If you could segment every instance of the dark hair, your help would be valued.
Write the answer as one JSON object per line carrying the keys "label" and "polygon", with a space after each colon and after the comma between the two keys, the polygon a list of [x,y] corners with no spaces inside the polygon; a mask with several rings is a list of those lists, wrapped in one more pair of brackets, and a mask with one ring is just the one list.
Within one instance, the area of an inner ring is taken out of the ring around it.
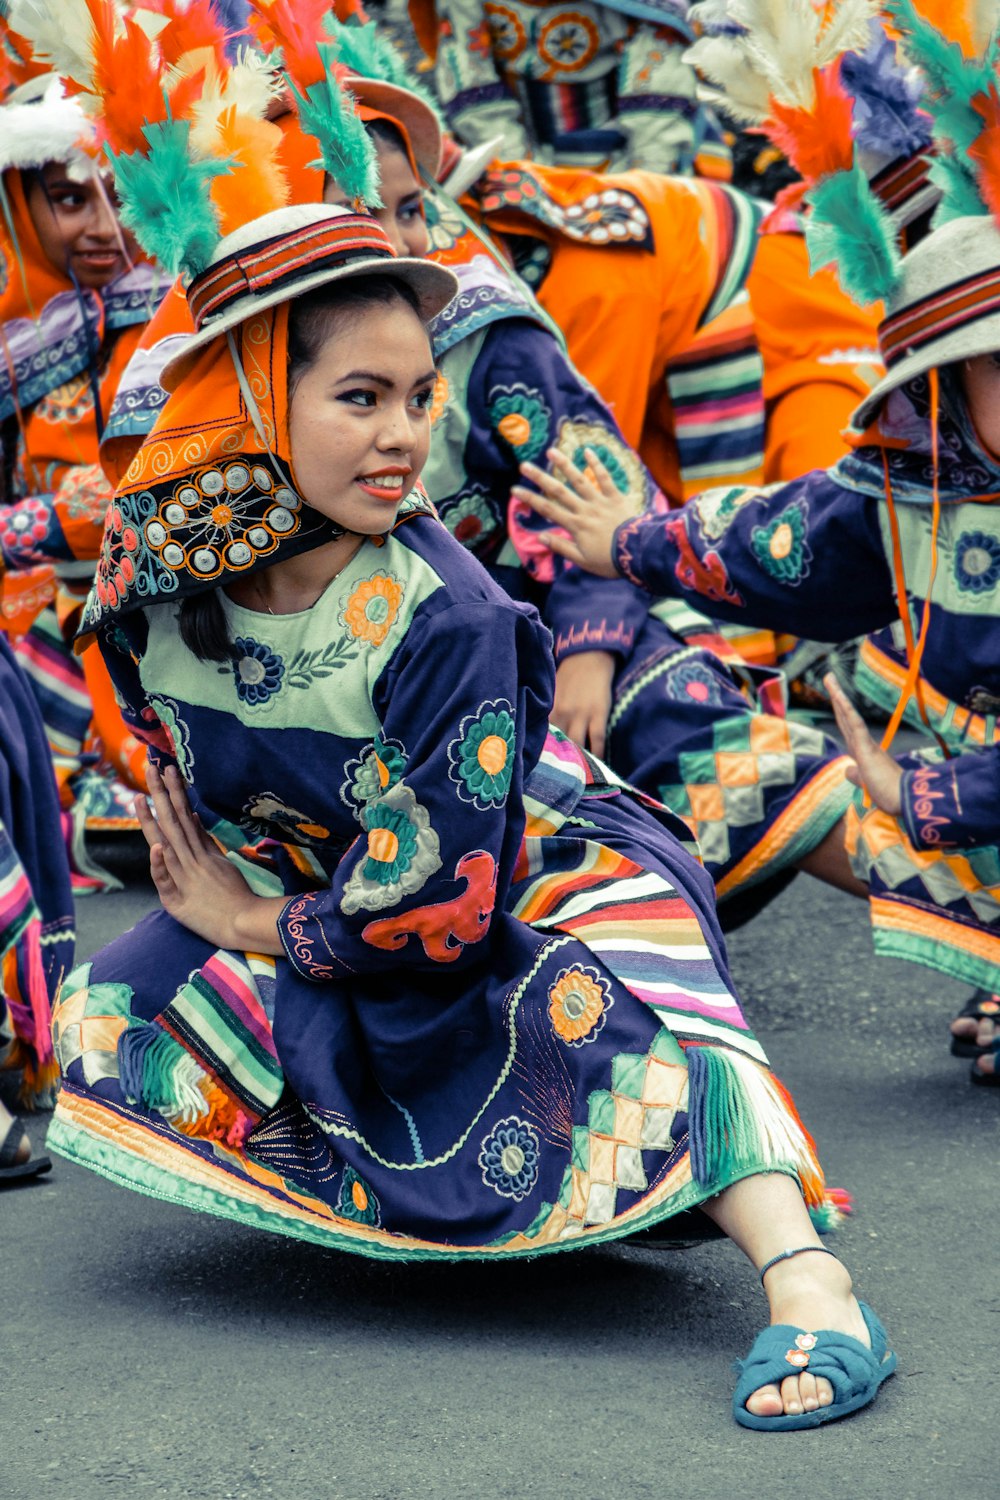
{"label": "dark hair", "polygon": [[365,129],[368,135],[377,141],[396,150],[405,156],[409,155],[404,135],[401,129],[391,120],[383,118],[377,118],[365,122]]}
{"label": "dark hair", "polygon": [[[299,380],[317,360],[337,321],[344,313],[372,306],[388,307],[400,301],[419,314],[419,299],[409,284],[396,276],[367,273],[319,287],[292,301],[289,314],[287,387],[289,404]],[[179,607],[178,622],[181,639],[190,652],[203,661],[229,662],[232,658],[233,649],[219,592],[221,585],[210,591],[182,600]]]}
{"label": "dark hair", "polygon": [[400,300],[419,315],[419,301],[411,286],[397,276],[367,273],[315,289],[294,300],[290,307],[288,331],[288,399],[290,403],[299,380],[317,360],[337,322],[343,314],[371,306],[387,307]]}

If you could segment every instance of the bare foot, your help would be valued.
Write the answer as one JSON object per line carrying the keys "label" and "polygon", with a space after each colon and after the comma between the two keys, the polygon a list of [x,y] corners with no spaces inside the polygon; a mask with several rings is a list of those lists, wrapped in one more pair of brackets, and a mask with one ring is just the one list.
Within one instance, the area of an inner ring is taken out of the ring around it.
{"label": "bare foot", "polygon": [[[869,1333],[853,1291],[849,1272],[838,1260],[825,1253],[802,1253],[786,1261],[780,1261],[767,1272],[764,1283],[770,1306],[771,1324],[788,1324],[808,1332],[828,1330],[850,1334],[867,1347],[872,1347]],[[754,1415],[765,1418],[797,1414],[830,1405],[833,1400],[833,1389],[828,1381],[803,1371],[776,1384],[763,1385],[746,1400],[746,1409]]]}

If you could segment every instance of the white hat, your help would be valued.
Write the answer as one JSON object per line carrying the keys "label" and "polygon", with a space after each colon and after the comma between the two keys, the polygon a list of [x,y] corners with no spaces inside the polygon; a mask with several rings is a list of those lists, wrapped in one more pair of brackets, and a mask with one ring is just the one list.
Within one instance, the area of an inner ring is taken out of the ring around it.
{"label": "white hat", "polygon": [[862,432],[874,421],[887,394],[934,367],[1000,350],[1000,230],[989,215],[955,218],[932,233],[902,260],[902,280],[879,327],[879,342],[887,373],[851,416],[851,427]]}
{"label": "white hat", "polygon": [[385,275],[408,284],[417,296],[419,317],[426,323],[442,311],[459,289],[453,272],[427,260],[396,256],[384,231],[373,217],[333,205],[297,205],[271,211],[247,223],[220,241],[207,267],[188,285],[187,296],[197,332],[164,367],[159,380],[166,390],[173,390],[193,363],[196,354],[223,333],[260,311],[331,283],[364,275]]}

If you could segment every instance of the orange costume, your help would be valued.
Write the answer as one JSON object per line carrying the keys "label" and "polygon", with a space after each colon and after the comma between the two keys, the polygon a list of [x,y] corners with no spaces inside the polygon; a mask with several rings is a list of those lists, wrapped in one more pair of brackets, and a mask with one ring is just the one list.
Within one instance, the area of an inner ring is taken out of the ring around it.
{"label": "orange costume", "polygon": [[3,427],[3,485],[0,509],[0,549],[3,557],[2,622],[33,685],[43,713],[64,806],[73,807],[78,833],[135,824],[105,778],[86,773],[84,752],[95,732],[116,772],[143,786],[145,754],[121,722],[107,675],[98,659],[86,662],[86,679],[69,646],[99,551],[105,513],[112,491],[97,462],[100,425],[143,328],[162,295],[163,276],[143,261],[100,292],[80,288],[48,260],[32,220],[19,170],[3,172],[2,193],[6,214],[0,242],[0,417]]}
{"label": "orange costume", "polygon": [[789,481],[814,469],[831,467],[849,448],[841,435],[852,413],[884,373],[877,341],[877,326],[884,313],[881,304],[862,310],[843,292],[833,271],[827,267],[810,275],[805,237],[798,231],[762,232],[748,282],[758,341],[763,361],[767,427],[765,478],[768,483]]}

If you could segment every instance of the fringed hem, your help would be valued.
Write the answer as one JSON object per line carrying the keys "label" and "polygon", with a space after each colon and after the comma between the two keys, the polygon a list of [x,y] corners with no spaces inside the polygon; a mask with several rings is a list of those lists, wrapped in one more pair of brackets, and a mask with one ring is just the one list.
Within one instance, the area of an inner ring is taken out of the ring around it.
{"label": "fringed hem", "polygon": [[161,1115],[178,1132],[196,1138],[218,1140],[238,1151],[262,1117],[246,1110],[217,1080],[212,1078],[184,1046],[155,1022],[132,1024],[118,1039],[118,1053],[121,1087],[130,1104]]}
{"label": "fringed hem", "polygon": [[35,912],[23,924],[3,954],[2,967],[3,1001],[8,1009],[17,1047],[17,1061],[12,1061],[13,1047],[6,1066],[23,1068],[25,1077],[21,1088],[26,1101],[40,1095],[58,1079],[58,1068],[54,1058],[51,1034],[51,1007],[47,980],[42,953],[42,922],[32,901],[30,909]]}
{"label": "fringed hem", "polygon": [[533,1226],[491,1244],[463,1246],[392,1233],[377,1226],[342,1219],[324,1202],[251,1160],[228,1157],[222,1147],[207,1155],[192,1142],[158,1129],[126,1110],[64,1084],[47,1140],[47,1149],[118,1184],[166,1202],[293,1238],[372,1258],[398,1261],[527,1259],[621,1241],[694,1208],[745,1177],[771,1170],[795,1177],[791,1168],[752,1163],[736,1168],[706,1189],[691,1181],[686,1159],[678,1170],[684,1180],[665,1183],[657,1190],[670,1200],[645,1202],[605,1225],[586,1226],[569,1236],[556,1230],[543,1238]]}
{"label": "fringed hem", "polygon": [[701,1186],[709,1186],[751,1165],[761,1172],[786,1171],[797,1177],[809,1213],[820,1232],[831,1232],[851,1209],[850,1195],[841,1189],[828,1190],[813,1139],[803,1125],[788,1089],[766,1068],[740,1053],[717,1047],[689,1043],[685,1045],[689,1079],[689,1139],[693,1177]]}

